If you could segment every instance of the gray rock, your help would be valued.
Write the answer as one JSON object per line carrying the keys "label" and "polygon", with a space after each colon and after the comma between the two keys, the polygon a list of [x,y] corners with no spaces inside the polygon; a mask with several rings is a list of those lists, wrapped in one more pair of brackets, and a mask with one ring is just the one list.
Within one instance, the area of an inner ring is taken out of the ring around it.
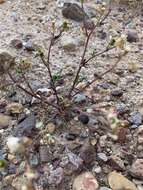
{"label": "gray rock", "polygon": [[108,158],[105,153],[98,153],[97,155],[99,159],[105,162],[109,161],[108,160]]}
{"label": "gray rock", "polygon": [[35,114],[32,114],[30,115],[25,119],[21,122],[19,123],[15,131],[15,135],[18,136],[31,136],[32,134],[32,130],[35,129],[36,123],[36,119],[34,115]]}
{"label": "gray rock", "polygon": [[0,50],[0,74],[8,73],[7,72],[8,70],[14,66],[15,62],[15,58],[11,53],[6,51]]}
{"label": "gray rock", "polygon": [[123,95],[123,91],[120,89],[115,89],[111,91],[111,96],[117,97],[121,97]]}
{"label": "gray rock", "polygon": [[84,20],[89,18],[88,16],[84,11],[78,4],[74,3],[64,3],[63,10],[62,8],[62,13],[65,18],[73,20],[77,22],[83,22]]}
{"label": "gray rock", "polygon": [[136,125],[138,126],[142,124],[142,114],[141,116],[140,112],[136,112],[138,111],[134,112],[133,112],[129,118],[130,119],[128,119],[131,124]]}
{"label": "gray rock", "polygon": [[127,41],[131,43],[136,42],[140,39],[139,38],[137,32],[133,32],[129,31],[127,35]]}
{"label": "gray rock", "polygon": [[83,94],[78,94],[74,97],[74,102],[76,103],[80,103],[78,104],[86,102],[86,96]]}
{"label": "gray rock", "polygon": [[83,113],[84,114],[80,114],[78,117],[78,120],[83,124],[88,124],[89,120],[89,116],[88,115]]}
{"label": "gray rock", "polygon": [[112,190],[110,188],[103,186],[102,188],[101,186],[99,190]]}
{"label": "gray rock", "polygon": [[49,184],[58,185],[62,182],[64,176],[64,172],[63,168],[59,167],[60,168],[56,168],[55,170],[50,171],[50,174],[48,178],[48,182]]}
{"label": "gray rock", "polygon": [[122,103],[120,103],[116,105],[116,109],[118,113],[119,114],[123,114],[127,112],[128,110],[129,112],[129,109],[126,104]]}
{"label": "gray rock", "polygon": [[25,49],[28,51],[34,51],[35,49],[34,44],[30,41],[27,42],[23,44]]}

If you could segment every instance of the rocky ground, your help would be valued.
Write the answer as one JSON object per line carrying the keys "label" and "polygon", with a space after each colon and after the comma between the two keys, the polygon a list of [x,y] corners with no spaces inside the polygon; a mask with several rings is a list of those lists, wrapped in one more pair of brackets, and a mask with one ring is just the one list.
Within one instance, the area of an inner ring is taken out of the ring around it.
{"label": "rocky ground", "polygon": [[[59,116],[55,117],[55,109],[40,103],[38,100],[23,92],[14,85],[6,73],[9,67],[15,62],[19,63],[20,59],[33,68],[26,72],[26,78],[34,90],[41,93],[45,93],[47,99],[51,102],[55,102],[55,97],[50,87],[49,78],[44,65],[38,56],[37,58],[35,50],[40,47],[47,55],[50,40],[52,23],[55,22],[56,28],[59,28],[65,20],[62,14],[63,6],[62,1],[50,0],[6,0],[4,1],[0,0],[0,72],[1,76],[0,107],[0,189],[5,190],[67,190],[71,189],[76,190],[94,190],[98,189],[103,190],[127,190],[143,190],[143,77],[142,73],[143,69],[143,45],[143,14],[140,6],[136,7],[130,7],[125,4],[115,4],[111,6],[112,11],[102,25],[96,29],[91,38],[87,52],[87,57],[89,57],[93,51],[100,52],[106,48],[111,36],[116,37],[122,34],[127,35],[127,44],[131,49],[127,55],[123,57],[116,67],[110,72],[101,78],[96,79],[92,86],[82,93],[76,95],[73,100],[74,104],[74,109],[66,116],[67,121],[63,121]],[[63,32],[52,48],[51,55],[51,68],[56,81],[56,87],[59,92],[64,92],[68,90],[77,69],[83,51],[85,38],[82,28],[82,23],[76,20],[80,19],[78,14],[71,12],[73,20],[66,18],[69,27],[68,31]],[[104,72],[114,65],[121,50],[113,49],[92,60],[86,65],[82,69],[80,76],[80,81],[77,87],[81,88],[96,75]],[[101,1],[89,1],[87,0],[84,5],[85,11],[89,17],[95,22],[99,13],[97,8]],[[17,72],[13,71],[11,73],[16,80],[20,80],[20,76]],[[26,155],[23,153],[26,145]],[[16,150],[20,149],[20,155]]]}

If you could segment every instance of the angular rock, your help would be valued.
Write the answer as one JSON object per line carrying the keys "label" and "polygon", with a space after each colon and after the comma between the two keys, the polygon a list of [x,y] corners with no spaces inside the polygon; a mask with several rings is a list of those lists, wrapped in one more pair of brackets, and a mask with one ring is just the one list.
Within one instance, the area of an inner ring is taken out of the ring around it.
{"label": "angular rock", "polygon": [[11,117],[1,114],[0,115],[0,129],[3,129],[8,127],[11,123]]}
{"label": "angular rock", "polygon": [[64,175],[64,173],[63,168],[60,167],[54,170],[50,171],[50,174],[48,178],[48,183],[51,184],[55,185],[55,186],[60,184],[62,182]]}
{"label": "angular rock", "polygon": [[35,49],[35,45],[30,41],[27,42],[23,44],[25,49],[28,51],[34,51]]}
{"label": "angular rock", "polygon": [[14,66],[15,62],[15,58],[11,53],[6,51],[0,50],[0,74],[8,73],[7,72],[8,70]]}
{"label": "angular rock", "polygon": [[11,42],[11,44],[14,48],[19,49],[21,49],[23,46],[23,44],[21,40],[17,39],[13,39]]}
{"label": "angular rock", "polygon": [[83,160],[77,155],[71,152],[70,152],[67,154],[69,159],[70,163],[72,163],[75,168],[75,170],[79,169],[82,165],[83,164]]}
{"label": "angular rock", "polygon": [[95,159],[95,150],[93,146],[88,143],[84,144],[80,150],[80,153],[79,154],[82,159],[83,160],[85,164],[90,165],[88,164],[92,164],[92,163]]}
{"label": "angular rock", "polygon": [[114,156],[109,157],[108,163],[112,168],[112,169],[120,171],[124,171],[125,170],[125,166],[123,160],[121,160],[121,158],[117,156],[116,156],[112,155]]}
{"label": "angular rock", "polygon": [[130,172],[133,177],[143,180],[143,159],[138,159],[132,164]]}
{"label": "angular rock", "polygon": [[25,119],[21,122],[19,123],[15,131],[15,135],[18,136],[32,136],[33,133],[31,132],[35,129],[36,123],[36,119],[34,114],[29,115],[26,119]]}
{"label": "angular rock", "polygon": [[86,173],[83,173],[78,176],[74,179],[73,186],[73,190],[97,190],[99,186],[97,181],[95,177],[94,177],[92,173],[88,172],[84,172]]}
{"label": "angular rock", "polygon": [[136,42],[140,39],[139,38],[137,32],[133,32],[129,31],[127,35],[127,41],[131,43]]}
{"label": "angular rock", "polygon": [[137,188],[134,183],[129,180],[121,174],[115,171],[114,171],[110,173],[109,172],[108,178],[108,182],[110,186],[111,189],[116,190],[137,190]]}
{"label": "angular rock", "polygon": [[101,189],[98,190],[113,190],[107,187],[103,187],[105,186],[99,188]]}
{"label": "angular rock", "polygon": [[22,104],[14,102],[15,103],[12,103],[8,104],[6,108],[7,112],[14,114],[18,114],[22,113],[24,109]]}
{"label": "angular rock", "polygon": [[78,4],[74,3],[64,3],[63,10],[62,8],[62,13],[65,18],[73,20],[77,22],[83,22],[85,19],[90,18],[88,16],[84,11]]}
{"label": "angular rock", "polygon": [[108,160],[108,158],[105,153],[98,153],[97,155],[99,159],[105,162],[109,161]]}
{"label": "angular rock", "polygon": [[115,89],[111,91],[111,95],[115,97],[121,97],[123,95],[123,91],[120,89]]}
{"label": "angular rock", "polygon": [[79,104],[87,102],[86,101],[86,96],[83,94],[77,94],[76,96],[75,94],[74,101],[75,103],[79,103]]}

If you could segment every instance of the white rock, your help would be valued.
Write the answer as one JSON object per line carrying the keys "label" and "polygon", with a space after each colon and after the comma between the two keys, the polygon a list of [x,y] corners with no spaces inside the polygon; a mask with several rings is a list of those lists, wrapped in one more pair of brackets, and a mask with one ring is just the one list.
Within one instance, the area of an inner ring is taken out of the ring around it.
{"label": "white rock", "polygon": [[13,153],[23,152],[24,151],[24,147],[22,143],[20,138],[11,136],[12,137],[8,137],[7,141],[7,145],[8,147],[10,152]]}
{"label": "white rock", "polygon": [[96,178],[91,174],[93,173],[88,172],[84,172],[86,173],[83,173],[75,178],[75,179],[73,183],[73,190],[97,190],[99,186],[97,181]]}
{"label": "white rock", "polygon": [[75,51],[79,44],[79,43],[78,39],[73,38],[70,36],[63,36],[61,39],[61,45],[64,50],[69,51]]}

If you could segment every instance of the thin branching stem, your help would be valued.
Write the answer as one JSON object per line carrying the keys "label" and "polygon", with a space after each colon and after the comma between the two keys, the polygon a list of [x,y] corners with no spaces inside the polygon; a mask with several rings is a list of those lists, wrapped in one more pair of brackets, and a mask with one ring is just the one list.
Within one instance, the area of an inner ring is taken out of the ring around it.
{"label": "thin branching stem", "polygon": [[57,103],[57,104],[60,110],[61,105],[60,107],[60,99],[59,99],[55,84],[55,82],[54,82],[50,66],[50,60],[51,50],[54,40],[54,34],[53,34],[51,39],[50,42],[49,49],[48,50],[48,54],[47,61],[45,60],[43,55],[40,55],[41,59],[43,63],[46,67],[48,71],[49,76],[52,84],[51,85],[56,97]]}
{"label": "thin branching stem", "polygon": [[100,55],[108,51],[108,48],[102,52],[99,52],[101,53],[95,55],[91,57],[87,60],[86,61],[85,57],[87,50],[90,38],[96,27],[102,24],[109,15],[111,11],[111,10],[110,8],[105,16],[102,17],[104,18],[99,19],[93,29],[92,29],[88,34],[86,30],[86,32],[87,36],[86,34],[87,38],[86,41],[84,48],[84,50],[82,56],[77,72],[71,88],[69,92],[68,97],[70,98],[72,93],[74,89],[76,84],[77,84],[79,77],[80,72],[83,66],[88,62],[95,57]]}
{"label": "thin branching stem", "polygon": [[94,30],[95,29],[91,30],[89,34],[87,35],[87,39],[86,40],[84,49],[81,59],[77,72],[74,80],[71,88],[69,92],[68,97],[70,98],[71,95],[74,89],[76,84],[78,81],[80,72],[82,68],[85,64],[85,56],[88,46],[90,38]]}
{"label": "thin branching stem", "polygon": [[[102,74],[98,75],[98,78],[102,78],[104,76],[108,73],[112,71],[113,69],[114,71],[114,69],[118,64],[121,60],[122,58],[122,56],[119,56],[117,60],[113,66],[104,72]],[[87,85],[85,85],[81,90],[77,90],[79,91],[77,92],[73,95],[71,96],[73,97],[79,93],[84,91],[84,90],[90,86],[95,82],[96,82],[97,78],[95,77],[92,81],[88,82]]]}
{"label": "thin branching stem", "polygon": [[28,90],[19,84],[17,82],[14,78],[10,72],[8,72],[8,76],[9,76],[11,80],[16,86],[27,94],[31,96],[36,98],[37,99],[41,100],[41,103],[43,100],[44,103],[57,109],[58,111],[59,109],[56,105],[52,104],[49,102],[44,99],[46,98],[43,98],[40,96]]}

